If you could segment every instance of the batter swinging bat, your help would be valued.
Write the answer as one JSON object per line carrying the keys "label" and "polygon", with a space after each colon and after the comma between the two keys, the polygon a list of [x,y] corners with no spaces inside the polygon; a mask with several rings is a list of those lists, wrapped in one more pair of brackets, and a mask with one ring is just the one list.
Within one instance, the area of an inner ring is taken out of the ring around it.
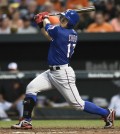
{"label": "batter swinging bat", "polygon": [[[73,9],[78,13],[84,13],[88,12],[95,11],[95,7],[93,6],[89,6],[91,7],[86,7],[78,9]],[[49,16],[56,16],[62,14],[60,13],[52,13],[54,14],[49,14]]]}

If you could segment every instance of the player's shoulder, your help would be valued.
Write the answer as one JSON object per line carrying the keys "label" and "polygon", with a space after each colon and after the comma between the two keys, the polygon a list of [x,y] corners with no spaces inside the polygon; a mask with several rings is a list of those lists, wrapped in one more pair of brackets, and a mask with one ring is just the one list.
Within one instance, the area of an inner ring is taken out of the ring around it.
{"label": "player's shoulder", "polygon": [[56,25],[48,24],[45,26],[49,29],[57,29],[59,26],[60,25]]}

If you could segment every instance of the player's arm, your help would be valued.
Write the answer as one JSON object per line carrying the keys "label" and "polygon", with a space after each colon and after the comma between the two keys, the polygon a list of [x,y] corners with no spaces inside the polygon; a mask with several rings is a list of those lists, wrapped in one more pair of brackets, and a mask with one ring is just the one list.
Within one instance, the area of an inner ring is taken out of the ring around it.
{"label": "player's arm", "polygon": [[52,40],[52,39],[49,35],[47,31],[46,32],[45,28],[47,24],[51,24],[48,18],[45,18],[43,21],[43,28],[41,28],[41,31],[48,40]]}
{"label": "player's arm", "polygon": [[48,40],[51,40],[51,38],[47,32],[46,32],[45,28],[47,24],[50,24],[50,22],[48,18],[48,12],[44,12],[40,13],[36,15],[35,15],[34,19],[35,21],[38,25],[41,30],[41,31]]}
{"label": "player's arm", "polygon": [[40,28],[42,32],[45,36],[46,38],[47,36],[47,39],[51,40],[56,38],[58,34],[58,26],[51,25],[50,21],[49,20],[48,12],[42,12],[44,13],[37,14],[35,18],[35,22],[37,23]]}

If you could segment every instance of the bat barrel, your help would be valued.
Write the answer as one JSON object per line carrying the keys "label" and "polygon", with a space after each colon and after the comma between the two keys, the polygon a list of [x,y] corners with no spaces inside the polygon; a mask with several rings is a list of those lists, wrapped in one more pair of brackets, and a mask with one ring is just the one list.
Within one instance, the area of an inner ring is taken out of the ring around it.
{"label": "bat barrel", "polygon": [[[91,7],[86,7],[78,9],[74,9],[77,13],[81,13],[88,12],[95,11],[95,7],[93,6],[89,6]],[[49,16],[56,16],[62,14],[60,13],[52,13],[54,14],[49,14]]]}
{"label": "bat barrel", "polygon": [[86,7],[74,10],[77,12],[80,13],[88,12],[95,11],[95,7],[93,6],[89,7]]}

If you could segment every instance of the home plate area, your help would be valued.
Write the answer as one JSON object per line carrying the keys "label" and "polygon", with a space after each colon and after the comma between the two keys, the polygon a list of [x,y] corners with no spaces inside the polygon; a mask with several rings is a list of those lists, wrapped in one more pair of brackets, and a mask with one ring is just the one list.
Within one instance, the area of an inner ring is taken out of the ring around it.
{"label": "home plate area", "polygon": [[1,128],[0,130],[0,134],[120,134],[120,129],[118,128],[113,129],[109,129],[93,128],[62,128],[64,129],[58,128],[36,128],[29,130],[21,130],[19,129],[13,130],[6,128]]}

